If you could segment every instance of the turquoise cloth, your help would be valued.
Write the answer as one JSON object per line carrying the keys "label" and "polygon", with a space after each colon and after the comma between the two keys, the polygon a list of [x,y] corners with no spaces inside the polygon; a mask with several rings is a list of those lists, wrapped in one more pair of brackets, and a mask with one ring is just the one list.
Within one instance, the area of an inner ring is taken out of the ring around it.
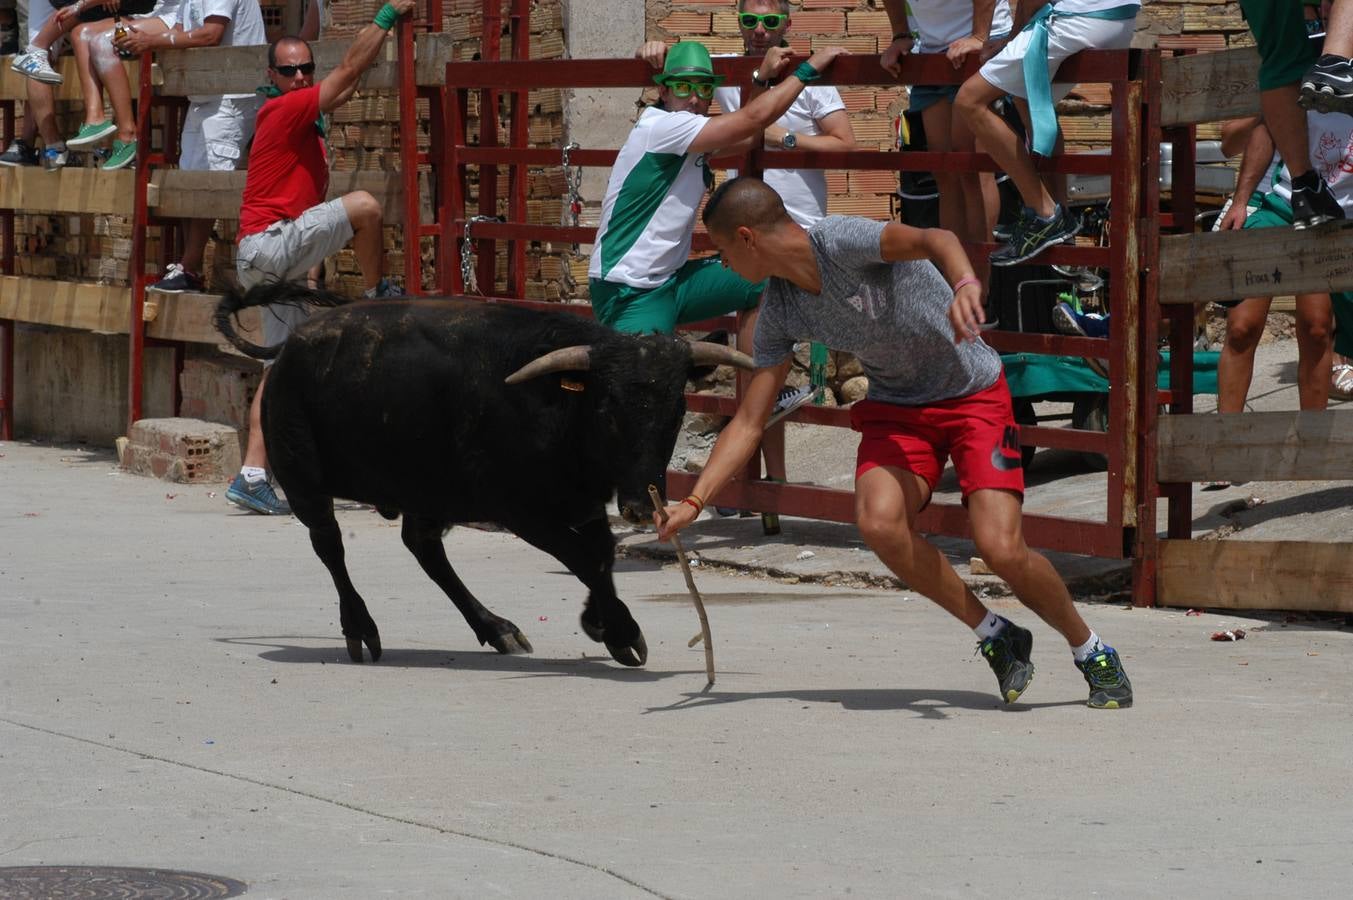
{"label": "turquoise cloth", "polygon": [[[1029,353],[1018,353],[1001,355],[1012,396],[1018,398],[1038,398],[1042,396],[1069,393],[1106,393],[1109,388],[1108,381],[1090,368],[1081,358]],[[1217,363],[1220,353],[1214,351],[1194,352],[1194,394],[1215,394],[1217,390]],[[1162,352],[1165,364],[1158,369],[1158,385],[1161,390],[1169,389],[1169,353]]]}
{"label": "turquoise cloth", "polygon": [[1054,149],[1059,129],[1052,98],[1051,76],[1048,70],[1048,22],[1055,17],[1078,17],[1119,21],[1135,18],[1141,8],[1136,4],[1086,12],[1060,12],[1050,3],[1040,8],[1025,26],[1025,30],[1032,29],[1030,45],[1023,61],[1023,72],[1032,128],[1032,153],[1041,156],[1049,156]]}

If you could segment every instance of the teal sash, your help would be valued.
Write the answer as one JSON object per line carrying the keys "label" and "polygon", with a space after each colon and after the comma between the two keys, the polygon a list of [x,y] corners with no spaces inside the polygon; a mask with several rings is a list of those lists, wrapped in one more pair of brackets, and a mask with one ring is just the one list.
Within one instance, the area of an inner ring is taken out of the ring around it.
{"label": "teal sash", "polygon": [[1038,9],[1023,30],[1033,30],[1031,42],[1023,61],[1023,71],[1032,127],[1032,153],[1041,156],[1049,156],[1053,151],[1059,130],[1052,98],[1051,79],[1048,69],[1048,26],[1055,17],[1079,17],[1118,21],[1133,19],[1137,16],[1140,6],[1136,4],[1114,7],[1097,11],[1075,12],[1058,12],[1052,2]]}

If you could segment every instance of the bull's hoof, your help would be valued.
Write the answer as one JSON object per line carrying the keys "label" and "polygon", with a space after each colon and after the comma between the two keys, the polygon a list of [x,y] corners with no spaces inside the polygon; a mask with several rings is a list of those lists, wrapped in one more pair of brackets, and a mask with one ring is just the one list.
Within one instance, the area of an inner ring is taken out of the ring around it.
{"label": "bull's hoof", "polygon": [[382,648],[378,631],[373,627],[370,633],[362,637],[350,637],[346,639],[347,651],[351,661],[359,664],[363,662],[363,644],[364,640],[370,654],[372,663],[378,661],[382,654]]}
{"label": "bull's hoof", "polygon": [[529,654],[534,652],[531,644],[524,634],[519,630],[514,630],[513,632],[492,637],[489,642],[497,652],[504,655],[521,654]]}
{"label": "bull's hoof", "polygon": [[641,632],[630,645],[623,645],[606,643],[607,650],[616,661],[628,667],[636,667],[643,666],[646,662],[648,650],[644,637]]}
{"label": "bull's hoof", "polygon": [[605,634],[605,629],[603,623],[589,621],[585,612],[580,619],[580,624],[582,629],[588,638],[595,642],[603,642]]}

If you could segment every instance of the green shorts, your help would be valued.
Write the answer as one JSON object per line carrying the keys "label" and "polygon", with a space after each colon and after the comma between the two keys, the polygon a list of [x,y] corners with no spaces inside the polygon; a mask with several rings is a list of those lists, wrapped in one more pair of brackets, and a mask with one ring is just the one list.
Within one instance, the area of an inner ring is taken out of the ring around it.
{"label": "green shorts", "polygon": [[1263,91],[1298,83],[1307,69],[1317,58],[1316,48],[1307,36],[1303,6],[1288,0],[1240,0],[1240,5],[1255,40],[1261,60],[1259,72],[1259,89]]}
{"label": "green shorts", "polygon": [[634,333],[673,333],[678,325],[713,318],[737,311],[754,309],[757,305],[766,283],[750,283],[722,265],[718,256],[689,260],[667,280],[656,288],[644,289],[597,279],[589,279],[591,301],[597,320],[619,331]]}
{"label": "green shorts", "polygon": [[[1330,295],[1335,322],[1334,351],[1344,356],[1353,357],[1353,292],[1332,292]],[[1266,193],[1257,198],[1259,203],[1258,208],[1248,216],[1243,228],[1290,227],[1294,219],[1288,202],[1272,193]]]}

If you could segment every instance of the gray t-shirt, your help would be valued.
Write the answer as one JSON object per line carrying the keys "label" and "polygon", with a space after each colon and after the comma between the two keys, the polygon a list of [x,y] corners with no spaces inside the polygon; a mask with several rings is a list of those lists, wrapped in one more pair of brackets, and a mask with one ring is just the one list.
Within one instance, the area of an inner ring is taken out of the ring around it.
{"label": "gray t-shirt", "polygon": [[885,223],[857,217],[828,216],[807,230],[823,285],[816,296],[779,277],[770,278],[762,298],[754,343],[755,364],[759,367],[777,366],[792,354],[795,342],[810,340],[856,355],[869,379],[868,399],[899,405],[918,406],[969,395],[991,386],[1000,377],[1001,363],[997,352],[980,340],[956,344],[947,313],[953,294],[944,278],[928,260],[887,263],[881,259],[880,240]]}

